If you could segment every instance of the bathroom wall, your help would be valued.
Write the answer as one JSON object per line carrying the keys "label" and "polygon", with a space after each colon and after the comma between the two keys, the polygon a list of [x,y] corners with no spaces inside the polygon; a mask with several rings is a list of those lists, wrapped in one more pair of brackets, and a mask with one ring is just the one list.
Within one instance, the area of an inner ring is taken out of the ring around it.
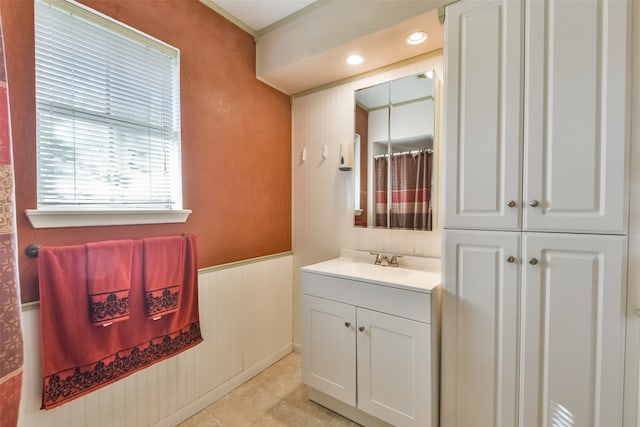
{"label": "bathroom wall", "polygon": [[[14,148],[18,242],[21,249],[30,243],[61,245],[122,238],[134,238],[190,232],[199,236],[199,267],[207,267],[291,250],[291,107],[289,97],[255,79],[255,44],[252,37],[196,0],[133,1],[127,0],[81,0],[87,5],[180,49],[181,61],[182,148],[184,208],[194,210],[186,224],[178,224],[50,229],[33,229],[24,213],[25,209],[36,208],[35,107],[33,0],[0,0],[0,9],[4,31]],[[23,303],[37,300],[37,262],[21,253],[19,260]]]}
{"label": "bathroom wall", "polygon": [[[441,257],[441,232],[439,228],[439,179],[435,180],[435,195],[436,211],[433,232],[354,228],[354,204],[353,171],[338,171],[340,144],[353,141],[355,123],[354,116],[355,107],[354,96],[355,90],[418,72],[434,69],[438,76],[442,76],[443,51],[439,50],[396,66],[393,66],[334,87],[294,98],[292,117],[293,199],[294,334],[294,345],[299,347],[301,318],[300,311],[300,270],[302,266],[339,256],[340,249],[345,248],[434,257]],[[434,176],[438,176],[441,156],[438,147],[440,138],[436,138]],[[307,160],[303,162],[301,157],[302,149],[307,149]],[[325,160],[322,155],[324,144],[328,149],[328,155]],[[439,113],[435,122],[441,126]]]}
{"label": "bathroom wall", "polygon": [[40,375],[39,312],[37,303],[29,304],[23,311],[23,328],[25,336],[25,360],[19,427],[45,426],[50,427],[143,427],[147,426],[172,427],[210,404],[290,352],[292,347],[292,299],[292,255],[287,255],[255,260],[237,265],[201,271],[199,277],[199,301],[201,328],[204,341],[195,347],[82,397],[48,411],[40,410],[42,391],[42,379]]}

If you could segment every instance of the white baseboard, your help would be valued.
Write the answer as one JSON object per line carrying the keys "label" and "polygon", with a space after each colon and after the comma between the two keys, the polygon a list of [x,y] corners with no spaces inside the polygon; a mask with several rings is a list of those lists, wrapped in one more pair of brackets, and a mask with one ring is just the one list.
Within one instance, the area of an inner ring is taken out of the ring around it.
{"label": "white baseboard", "polygon": [[273,354],[261,361],[246,369],[241,373],[203,395],[182,408],[172,413],[167,417],[155,424],[153,427],[173,427],[189,418],[221,398],[228,393],[249,380],[261,372],[265,369],[292,352],[295,346],[291,343],[289,343]]}

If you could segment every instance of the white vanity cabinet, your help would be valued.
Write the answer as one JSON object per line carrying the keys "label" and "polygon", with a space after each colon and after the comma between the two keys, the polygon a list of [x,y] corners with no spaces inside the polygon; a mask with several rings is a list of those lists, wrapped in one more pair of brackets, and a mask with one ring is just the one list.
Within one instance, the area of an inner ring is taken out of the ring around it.
{"label": "white vanity cabinet", "polygon": [[[346,277],[337,277],[316,269],[315,265],[303,268],[302,277],[302,315],[303,319],[302,340],[302,366],[303,382],[309,386],[311,399],[367,426],[438,427],[438,286],[434,285],[413,289]],[[394,267],[375,267],[390,272]]]}

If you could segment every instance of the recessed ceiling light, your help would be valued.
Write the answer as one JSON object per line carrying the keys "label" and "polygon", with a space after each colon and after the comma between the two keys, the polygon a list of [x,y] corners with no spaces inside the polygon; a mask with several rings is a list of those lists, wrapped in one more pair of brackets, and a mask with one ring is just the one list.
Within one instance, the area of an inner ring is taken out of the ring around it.
{"label": "recessed ceiling light", "polygon": [[346,58],[346,62],[351,65],[358,65],[363,63],[364,62],[364,58],[360,55],[350,55],[350,56]]}
{"label": "recessed ceiling light", "polygon": [[406,43],[413,45],[416,45],[424,42],[428,39],[428,35],[426,32],[422,31],[418,31],[408,35],[406,39]]}

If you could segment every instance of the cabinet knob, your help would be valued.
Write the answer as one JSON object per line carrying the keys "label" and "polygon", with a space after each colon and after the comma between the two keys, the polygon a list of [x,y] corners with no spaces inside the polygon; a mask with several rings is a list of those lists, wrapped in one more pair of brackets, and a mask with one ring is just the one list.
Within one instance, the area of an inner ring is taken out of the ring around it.
{"label": "cabinet knob", "polygon": [[530,265],[536,265],[538,264],[538,260],[534,257],[533,257],[528,260],[528,261]]}
{"label": "cabinet knob", "polygon": [[515,261],[515,257],[511,256],[508,256],[506,259],[507,262],[510,263],[514,263]]}
{"label": "cabinet knob", "polygon": [[529,206],[534,207],[538,207],[539,205],[539,201],[537,200],[532,200],[528,202]]}
{"label": "cabinet knob", "polygon": [[512,208],[516,207],[516,202],[514,200],[511,200],[507,201],[506,205],[510,208]]}
{"label": "cabinet knob", "polygon": [[361,332],[364,332],[365,331],[365,327],[364,326],[361,326],[357,329]]}
{"label": "cabinet knob", "polygon": [[351,326],[351,322],[348,322],[348,321],[344,323],[345,327],[349,328]]}

